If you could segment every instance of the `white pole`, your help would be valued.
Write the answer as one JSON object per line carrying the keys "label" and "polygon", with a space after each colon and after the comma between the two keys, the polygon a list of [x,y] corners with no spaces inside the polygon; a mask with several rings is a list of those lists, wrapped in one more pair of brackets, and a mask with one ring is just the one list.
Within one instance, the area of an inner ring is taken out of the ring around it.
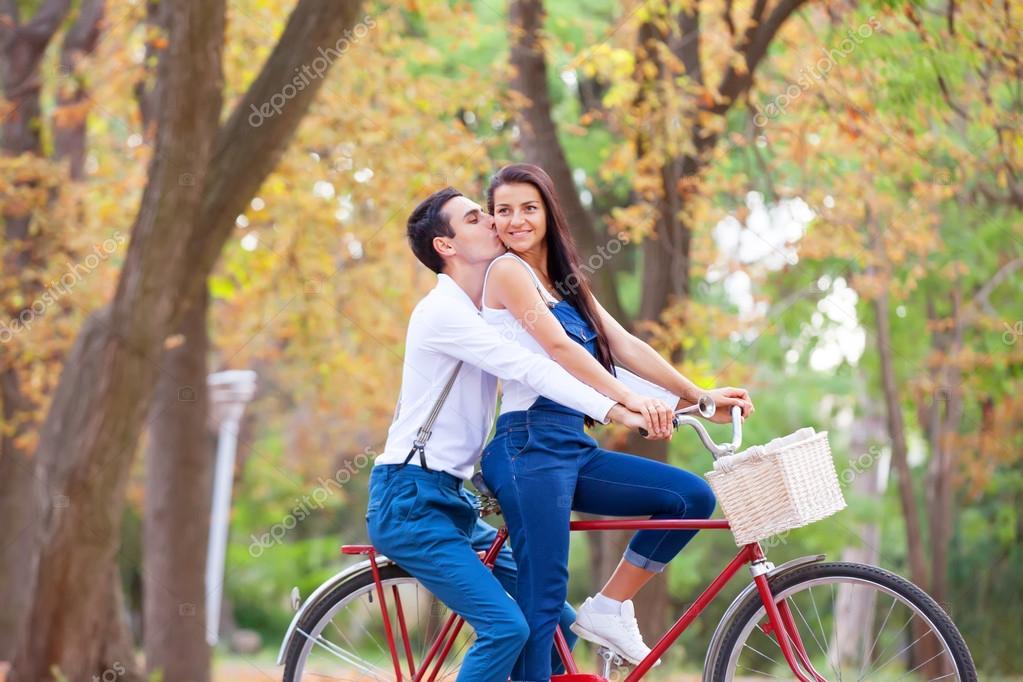
{"label": "white pole", "polygon": [[233,370],[208,375],[212,420],[218,427],[218,440],[213,487],[206,571],[206,619],[207,641],[211,647],[218,642],[227,544],[228,539],[233,479],[238,433],[245,407],[254,395],[256,383],[256,373],[248,370]]}

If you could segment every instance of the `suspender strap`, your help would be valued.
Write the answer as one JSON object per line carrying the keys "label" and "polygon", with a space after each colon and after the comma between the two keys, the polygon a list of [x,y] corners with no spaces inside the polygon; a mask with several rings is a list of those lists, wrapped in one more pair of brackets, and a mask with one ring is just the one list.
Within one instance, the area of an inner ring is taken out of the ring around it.
{"label": "suspender strap", "polygon": [[450,376],[446,384],[426,419],[419,429],[410,452],[401,466],[407,465],[418,451],[420,466],[425,470],[429,470],[425,456],[425,446],[432,434],[432,428],[444,403],[446,402],[463,362],[459,361]]}

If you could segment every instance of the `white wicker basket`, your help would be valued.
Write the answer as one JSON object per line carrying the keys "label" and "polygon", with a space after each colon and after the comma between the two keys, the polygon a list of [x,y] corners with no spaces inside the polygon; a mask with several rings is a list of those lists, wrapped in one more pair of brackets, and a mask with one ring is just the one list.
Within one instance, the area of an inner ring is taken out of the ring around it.
{"label": "white wicker basket", "polygon": [[804,428],[788,436],[774,440],[763,446],[755,446],[741,453],[720,458],[706,477],[717,497],[725,516],[729,521],[737,546],[745,545],[831,516],[846,506],[833,462],[826,432],[817,433],[811,428]]}

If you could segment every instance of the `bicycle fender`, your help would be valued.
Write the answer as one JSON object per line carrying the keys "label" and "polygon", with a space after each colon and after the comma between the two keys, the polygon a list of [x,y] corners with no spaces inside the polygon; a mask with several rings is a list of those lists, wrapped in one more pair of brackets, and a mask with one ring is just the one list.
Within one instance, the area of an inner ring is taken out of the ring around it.
{"label": "bicycle fender", "polygon": [[[716,658],[725,632],[739,607],[752,593],[756,592],[756,584],[751,581],[731,603],[719,622],[708,645],[705,657],[703,677],[704,682],[710,682],[711,665]],[[784,574],[802,566],[823,561],[826,558],[824,554],[803,556],[784,563],[767,572],[768,578]]]}
{"label": "bicycle fender", "polygon": [[[282,665],[288,647],[302,617],[321,597],[340,583],[361,572],[370,570],[370,561],[367,559],[346,568],[324,582],[304,600],[294,615],[284,636],[276,661],[276,665]],[[376,560],[378,569],[394,563],[382,555],[378,554]]]}

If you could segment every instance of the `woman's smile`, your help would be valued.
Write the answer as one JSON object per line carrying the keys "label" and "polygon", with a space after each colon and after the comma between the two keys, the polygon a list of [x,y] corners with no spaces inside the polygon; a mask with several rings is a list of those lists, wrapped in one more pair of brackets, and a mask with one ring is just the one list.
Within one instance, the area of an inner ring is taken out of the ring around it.
{"label": "woman's smile", "polygon": [[505,233],[508,239],[515,240],[521,239],[532,235],[535,231],[534,229],[528,226],[522,226],[524,227],[509,228]]}

